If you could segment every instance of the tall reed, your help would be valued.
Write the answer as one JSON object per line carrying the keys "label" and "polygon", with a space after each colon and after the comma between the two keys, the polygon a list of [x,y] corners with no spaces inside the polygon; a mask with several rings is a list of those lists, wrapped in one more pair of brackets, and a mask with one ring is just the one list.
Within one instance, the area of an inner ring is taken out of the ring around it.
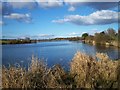
{"label": "tall reed", "polygon": [[[94,88],[92,89],[101,88],[115,88],[119,87],[120,76],[119,75],[120,68],[119,67],[120,62],[119,60],[117,61],[110,60],[108,56],[106,54],[100,53],[96,53],[96,57],[92,57],[80,52],[77,52],[70,63],[70,70],[71,71],[67,72],[59,65],[54,65],[53,67],[49,68],[48,69],[46,62],[45,64],[44,60],[40,60],[37,58],[33,56],[32,55],[31,63],[27,70],[20,66],[19,67],[11,66],[8,68],[7,69],[4,65],[2,68],[2,87],[5,88]],[[97,60],[96,58],[97,56]]]}

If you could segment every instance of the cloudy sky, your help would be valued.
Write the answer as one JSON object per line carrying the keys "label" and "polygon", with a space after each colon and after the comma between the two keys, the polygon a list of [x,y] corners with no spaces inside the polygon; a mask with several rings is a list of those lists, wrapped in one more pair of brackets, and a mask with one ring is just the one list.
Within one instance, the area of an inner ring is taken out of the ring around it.
{"label": "cloudy sky", "polygon": [[23,38],[27,36],[27,37],[36,38],[45,38],[64,37],[79,36],[83,33],[88,32],[89,34],[93,34],[101,31],[106,30],[109,28],[114,28],[117,32],[118,27],[118,23],[117,25],[118,19],[118,3],[116,2],[88,2],[69,2],[66,0],[49,0],[45,1],[41,0],[43,2],[41,2],[38,0],[27,0],[27,2],[17,2],[13,2],[12,1],[10,2],[2,2],[2,7],[0,7],[0,11],[3,13],[0,12],[0,14],[2,17],[1,21],[0,19],[0,24],[2,28],[2,34],[3,38]]}

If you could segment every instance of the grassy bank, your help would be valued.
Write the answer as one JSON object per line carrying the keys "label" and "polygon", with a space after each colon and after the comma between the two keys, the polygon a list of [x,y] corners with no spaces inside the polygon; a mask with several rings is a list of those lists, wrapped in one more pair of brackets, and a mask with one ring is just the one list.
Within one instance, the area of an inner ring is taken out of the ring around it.
{"label": "grassy bank", "polygon": [[2,71],[2,87],[5,88],[96,88],[94,89],[101,88],[118,88],[120,79],[119,73],[120,69],[119,64],[120,61],[118,60],[119,61],[110,60],[108,56],[102,53],[96,53],[97,61],[95,57],[91,57],[85,54],[78,52],[77,52],[70,63],[70,70],[71,71],[67,72],[59,65],[54,65],[53,67],[49,68],[48,69],[47,64],[35,57],[32,57],[31,63],[27,71],[26,69],[25,69],[20,66],[18,67],[11,66],[8,68],[7,68],[3,66]]}

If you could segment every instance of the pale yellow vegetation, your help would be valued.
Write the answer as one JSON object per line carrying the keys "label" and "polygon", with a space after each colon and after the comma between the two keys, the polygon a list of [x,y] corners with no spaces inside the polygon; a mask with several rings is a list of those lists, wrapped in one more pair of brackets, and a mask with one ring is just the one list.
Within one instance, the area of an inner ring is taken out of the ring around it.
{"label": "pale yellow vegetation", "polygon": [[119,74],[120,69],[119,66],[119,59],[118,61],[110,60],[108,56],[105,54],[101,53],[97,53],[95,58],[87,55],[80,52],[77,52],[74,57],[70,63],[70,71],[68,72],[64,71],[64,69],[59,65],[54,65],[53,67],[49,68],[47,67],[46,63],[43,62],[43,60],[39,60],[39,59],[33,56],[31,62],[30,66],[29,66],[28,70],[25,69],[19,66],[20,67],[15,67],[11,66],[8,68],[7,68],[3,66],[2,71],[2,87],[5,88],[95,88],[93,89],[100,88],[118,88],[119,84],[120,77]]}

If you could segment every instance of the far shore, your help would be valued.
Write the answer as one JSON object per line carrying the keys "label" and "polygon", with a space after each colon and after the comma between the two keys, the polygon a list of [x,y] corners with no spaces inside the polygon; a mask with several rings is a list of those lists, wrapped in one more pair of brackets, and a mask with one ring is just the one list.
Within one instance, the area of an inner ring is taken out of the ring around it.
{"label": "far shore", "polygon": [[107,47],[114,46],[112,47],[120,48],[119,44],[118,43],[114,41],[115,42],[111,42],[99,43],[94,42],[96,41],[83,40],[82,42],[87,44],[96,45],[103,45]]}
{"label": "far shore", "polygon": [[4,39],[0,40],[0,44],[4,45],[5,44],[25,44],[34,43],[41,42],[54,41],[66,40],[73,41],[77,41],[82,39],[79,37],[71,37],[69,38],[60,38],[46,39],[38,39],[40,40],[34,39]]}
{"label": "far shore", "polygon": [[108,44],[108,42],[101,44],[103,43],[97,43],[93,40],[85,40],[79,37],[74,37],[72,38],[60,38],[48,39],[34,40],[36,39],[32,40],[34,39],[29,40],[21,39],[23,40],[13,39],[8,39],[0,40],[0,44],[3,45],[17,44],[28,44],[32,43],[45,42],[59,41],[69,40],[67,41],[81,41],[83,43],[94,45],[103,45],[107,47],[112,46],[118,48],[120,48],[120,45],[119,47],[118,43],[114,42],[109,42]]}

